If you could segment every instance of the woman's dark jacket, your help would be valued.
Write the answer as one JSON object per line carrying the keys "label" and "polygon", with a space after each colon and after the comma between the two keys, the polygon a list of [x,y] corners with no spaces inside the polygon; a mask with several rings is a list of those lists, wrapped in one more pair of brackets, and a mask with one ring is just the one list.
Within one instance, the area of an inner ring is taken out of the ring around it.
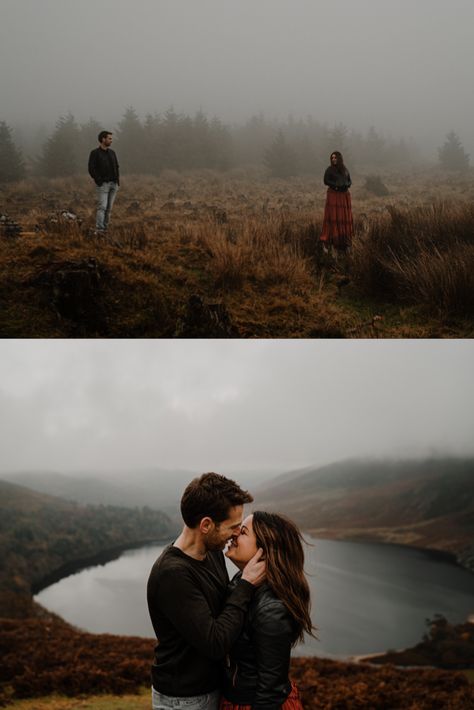
{"label": "woman's dark jacket", "polygon": [[349,173],[346,169],[343,173],[339,172],[337,168],[333,166],[329,166],[325,171],[324,180],[324,184],[328,186],[332,189],[341,192],[345,192],[351,187],[352,183],[351,178]]}
{"label": "woman's dark jacket", "polygon": [[[268,585],[264,584],[257,589],[251,602],[241,634],[232,648],[224,675],[223,694],[226,699],[236,704],[250,705],[257,710],[275,710],[281,707],[290,693],[289,668],[291,647],[298,635],[293,619],[284,604],[274,594]],[[240,577],[239,572],[231,582],[230,590]]]}

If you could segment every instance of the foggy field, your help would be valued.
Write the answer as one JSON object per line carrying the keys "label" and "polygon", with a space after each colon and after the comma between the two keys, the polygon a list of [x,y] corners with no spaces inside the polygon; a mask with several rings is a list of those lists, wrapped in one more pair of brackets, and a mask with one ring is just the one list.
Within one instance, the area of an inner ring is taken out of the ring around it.
{"label": "foggy field", "polygon": [[208,171],[181,173],[165,170],[160,177],[125,175],[113,211],[108,237],[94,237],[95,193],[89,178],[31,179],[0,188],[0,212],[18,224],[22,231],[18,236],[0,227],[1,300],[0,332],[3,337],[468,337],[473,335],[474,288],[474,183],[471,173],[450,177],[432,170],[410,174],[380,173],[389,195],[378,197],[365,188],[367,175],[353,175],[352,196],[356,233],[352,257],[337,260],[321,252],[319,240],[326,191],[317,177],[269,179],[258,170],[238,170],[222,173]]}

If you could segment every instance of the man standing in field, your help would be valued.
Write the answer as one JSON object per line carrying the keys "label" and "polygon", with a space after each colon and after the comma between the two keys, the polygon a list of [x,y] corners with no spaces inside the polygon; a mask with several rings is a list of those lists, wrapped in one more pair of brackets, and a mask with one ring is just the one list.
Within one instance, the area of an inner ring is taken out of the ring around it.
{"label": "man standing in field", "polygon": [[223,553],[226,544],[240,532],[244,504],[253,501],[252,496],[233,481],[215,473],[207,473],[193,480],[187,487],[181,500],[181,512],[184,522],[183,530],[175,542],[168,546],[155,563],[150,574],[147,591],[149,613],[159,642],[155,649],[155,661],[152,668],[152,701],[154,710],[217,710],[219,702],[219,666],[240,633],[248,607],[256,588],[265,579],[265,563],[261,560],[262,550],[258,551],[243,570],[242,577],[227,597],[228,578]]}
{"label": "man standing in field", "polygon": [[119,186],[119,166],[115,152],[110,147],[112,140],[112,132],[103,130],[98,134],[99,147],[91,151],[88,164],[88,170],[90,175],[96,184],[97,198],[96,228],[97,232],[101,233],[106,232],[108,227],[112,208]]}

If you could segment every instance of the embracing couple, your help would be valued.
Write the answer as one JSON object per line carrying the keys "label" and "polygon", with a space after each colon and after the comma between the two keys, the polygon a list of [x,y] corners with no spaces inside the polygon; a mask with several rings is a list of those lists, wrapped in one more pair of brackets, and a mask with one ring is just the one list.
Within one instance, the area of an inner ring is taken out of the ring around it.
{"label": "embracing couple", "polygon": [[[310,593],[303,569],[304,557],[301,534],[292,522],[277,514],[254,512],[242,520],[244,504],[252,502],[253,498],[233,481],[212,472],[195,479],[187,486],[180,503],[184,527],[176,541],[165,549],[152,568],[148,583],[148,607],[158,641],[152,672],[152,692],[153,710],[253,710],[302,710],[297,689],[289,680],[290,650],[294,645],[313,629],[309,613]],[[239,570],[230,583],[222,551],[227,547],[225,554]]]}

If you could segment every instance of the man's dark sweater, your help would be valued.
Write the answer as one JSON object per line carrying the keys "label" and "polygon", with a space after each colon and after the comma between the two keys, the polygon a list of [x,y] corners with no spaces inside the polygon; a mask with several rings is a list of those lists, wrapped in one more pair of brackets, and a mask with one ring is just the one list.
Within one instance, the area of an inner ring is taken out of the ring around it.
{"label": "man's dark sweater", "polygon": [[149,576],[147,594],[149,611],[154,629],[159,642],[155,649],[155,662],[152,668],[152,680],[154,688],[165,695],[176,696],[193,696],[211,692],[219,687],[220,662],[224,658],[239,635],[249,603],[253,596],[254,588],[249,582],[241,579],[226,600],[227,586],[229,581],[222,552],[208,552],[205,559],[200,561],[190,557],[176,547],[169,545],[155,563]]}
{"label": "man's dark sweater", "polygon": [[111,148],[104,149],[99,147],[91,151],[89,158],[88,169],[90,175],[98,186],[102,185],[105,182],[114,182],[119,184],[119,167],[117,158],[115,153]]}

